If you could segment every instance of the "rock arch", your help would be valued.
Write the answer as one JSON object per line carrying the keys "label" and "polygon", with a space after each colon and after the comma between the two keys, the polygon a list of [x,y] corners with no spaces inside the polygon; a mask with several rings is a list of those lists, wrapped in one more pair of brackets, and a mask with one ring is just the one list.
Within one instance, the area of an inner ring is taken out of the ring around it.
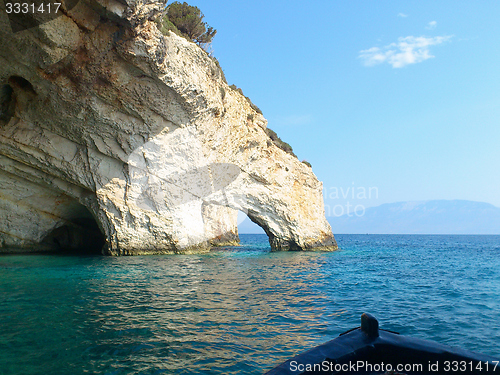
{"label": "rock arch", "polygon": [[[217,64],[198,46],[174,34],[162,35],[152,20],[164,9],[160,3],[151,3],[146,13],[144,6],[132,0],[119,12],[104,1],[96,0],[101,6],[97,15],[93,1],[81,0],[81,6],[69,17],[64,14],[40,27],[17,33],[0,27],[1,50],[0,77],[1,86],[0,155],[0,214],[5,220],[0,223],[0,245],[36,249],[82,243],[78,220],[82,218],[81,206],[85,206],[106,238],[105,253],[115,255],[200,252],[226,240],[213,229],[232,221],[233,210],[242,210],[267,233],[273,250],[335,250],[336,244],[324,213],[322,186],[310,168],[276,146],[265,132],[267,122],[243,95],[227,85]],[[208,185],[199,175],[211,176]],[[70,203],[54,205],[62,198]],[[215,172],[214,165],[226,166]],[[200,190],[191,189],[199,183]]]}

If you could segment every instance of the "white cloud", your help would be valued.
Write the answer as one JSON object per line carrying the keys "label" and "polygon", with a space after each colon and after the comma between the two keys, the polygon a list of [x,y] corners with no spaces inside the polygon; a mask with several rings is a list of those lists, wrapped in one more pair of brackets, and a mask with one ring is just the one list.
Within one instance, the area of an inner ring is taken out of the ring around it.
{"label": "white cloud", "polygon": [[405,18],[409,16],[408,15],[403,13],[399,13],[398,16],[399,17]]}
{"label": "white cloud", "polygon": [[418,63],[434,57],[430,54],[429,47],[434,45],[438,45],[451,39],[453,36],[421,37],[408,36],[406,37],[400,37],[396,43],[392,43],[381,48],[377,47],[373,47],[369,49],[360,51],[359,56],[364,62],[364,66],[374,66],[386,62],[394,68],[400,68],[410,64]]}
{"label": "white cloud", "polygon": [[431,30],[435,28],[436,28],[437,24],[437,22],[435,21],[431,21],[431,23],[430,21],[426,27],[426,29]]}

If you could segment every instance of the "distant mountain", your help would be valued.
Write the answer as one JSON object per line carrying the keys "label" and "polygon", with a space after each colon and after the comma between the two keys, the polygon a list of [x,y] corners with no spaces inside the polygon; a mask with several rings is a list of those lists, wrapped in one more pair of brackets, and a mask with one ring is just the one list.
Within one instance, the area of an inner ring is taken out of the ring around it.
{"label": "distant mountain", "polygon": [[500,208],[488,203],[460,200],[433,200],[429,201],[403,202],[385,204],[375,207],[367,208],[363,216],[358,216],[354,214],[328,218],[334,234],[346,233],[353,234],[361,233],[380,234],[500,234]]}

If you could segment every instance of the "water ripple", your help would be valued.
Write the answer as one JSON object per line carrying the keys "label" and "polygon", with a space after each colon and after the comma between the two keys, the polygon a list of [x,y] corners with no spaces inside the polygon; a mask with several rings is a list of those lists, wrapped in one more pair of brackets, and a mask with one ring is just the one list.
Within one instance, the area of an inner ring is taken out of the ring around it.
{"label": "water ripple", "polygon": [[102,257],[0,256],[0,374],[259,374],[285,359],[358,325],[360,313],[367,311],[377,316],[383,328],[485,353],[499,357],[500,327],[500,236],[343,236],[337,237],[342,250],[334,253],[270,253],[266,237],[248,237],[245,246],[217,250],[207,255],[106,258]]}

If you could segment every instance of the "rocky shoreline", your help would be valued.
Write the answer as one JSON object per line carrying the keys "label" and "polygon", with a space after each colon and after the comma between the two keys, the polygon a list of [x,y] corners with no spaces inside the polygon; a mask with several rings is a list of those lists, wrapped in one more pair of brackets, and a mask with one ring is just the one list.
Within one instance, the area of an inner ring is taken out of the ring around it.
{"label": "rocky shoreline", "polygon": [[265,132],[267,122],[240,93],[228,86],[219,67],[209,55],[198,46],[172,33],[166,36],[160,33],[154,20],[164,7],[160,2],[81,0],[72,9],[62,6],[60,16],[38,26],[17,31],[5,12],[0,12],[0,82],[1,92],[0,139],[0,253],[20,249],[24,251],[52,251],[62,248],[78,249],[92,246],[109,255],[122,255],[207,252],[213,246],[238,243],[237,210],[244,212],[267,233],[273,250],[335,250],[337,246],[324,212],[322,185],[309,167],[276,146]]}

